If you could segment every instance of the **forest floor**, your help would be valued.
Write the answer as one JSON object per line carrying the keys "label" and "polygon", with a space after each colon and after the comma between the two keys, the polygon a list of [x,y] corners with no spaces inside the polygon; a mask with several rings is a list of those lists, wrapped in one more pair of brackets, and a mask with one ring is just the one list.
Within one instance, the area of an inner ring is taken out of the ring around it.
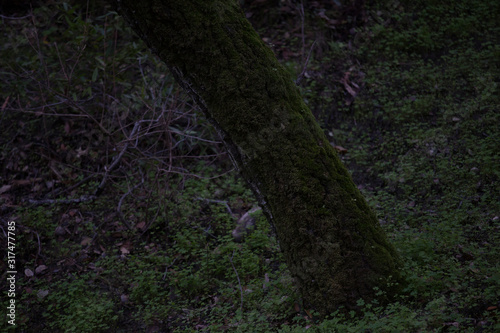
{"label": "forest floor", "polygon": [[[35,332],[500,332],[500,17],[500,2],[487,0],[419,1],[377,0],[364,5],[364,1],[243,1],[248,19],[294,77],[304,76],[300,88],[306,101],[403,258],[401,270],[409,283],[403,293],[389,305],[359,301],[362,313],[336,312],[319,322],[313,310],[302,308],[275,238],[262,215],[254,213],[255,226],[240,243],[231,234],[239,219],[257,203],[234,169],[218,137],[186,95],[182,93],[162,63],[153,56],[116,13],[99,1],[53,1],[41,7],[11,7],[1,2],[0,75],[0,207],[2,251],[1,282],[2,331]],[[8,323],[7,306],[15,299],[15,328]],[[10,289],[9,270],[15,270],[15,296]]]}

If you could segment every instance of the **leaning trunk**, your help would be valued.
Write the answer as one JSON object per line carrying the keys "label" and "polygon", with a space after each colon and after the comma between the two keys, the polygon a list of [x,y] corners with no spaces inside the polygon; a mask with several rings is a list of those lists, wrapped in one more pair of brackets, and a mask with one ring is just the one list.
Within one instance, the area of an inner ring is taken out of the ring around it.
{"label": "leaning trunk", "polygon": [[218,132],[225,144],[234,164],[249,184],[270,223],[274,226],[284,257],[303,299],[305,308],[312,308],[324,314],[332,312],[342,305],[349,309],[355,308],[358,298],[371,299],[374,295],[374,286],[384,290],[390,281],[399,281],[397,252],[388,242],[375,216],[358,190],[310,111],[303,101],[290,75],[278,62],[270,48],[263,42],[247,20],[235,0],[169,0],[115,0],[119,10],[148,45],[168,66],[177,81],[194,99]]}

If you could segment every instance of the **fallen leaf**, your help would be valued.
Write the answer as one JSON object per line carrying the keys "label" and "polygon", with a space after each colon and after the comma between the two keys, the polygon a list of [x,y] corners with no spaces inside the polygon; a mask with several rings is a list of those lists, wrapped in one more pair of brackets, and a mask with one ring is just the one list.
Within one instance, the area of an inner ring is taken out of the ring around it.
{"label": "fallen leaf", "polygon": [[487,308],[487,311],[490,311],[495,310],[499,307],[495,306],[491,306]]}
{"label": "fallen leaf", "polygon": [[352,97],[356,97],[357,93],[348,83],[344,83],[344,86],[346,90]]}
{"label": "fallen leaf", "polygon": [[348,151],[348,150],[341,146],[335,145],[337,146],[333,146],[333,147],[339,154],[343,155],[347,153]]}
{"label": "fallen leaf", "polygon": [[39,290],[37,293],[37,297],[42,299],[43,298],[47,296],[49,292],[48,290]]}
{"label": "fallen leaf", "polygon": [[128,254],[130,253],[129,248],[128,250],[125,246],[121,246],[123,247],[120,247],[120,250],[123,255]]}
{"label": "fallen leaf", "polygon": [[10,96],[8,96],[4,102],[1,108],[1,111],[4,111],[7,105],[10,98]]}
{"label": "fallen leaf", "polygon": [[88,151],[88,147],[86,150],[82,150],[80,146],[77,150],[76,148],[77,157],[79,158],[83,156],[87,155]]}
{"label": "fallen leaf", "polygon": [[92,238],[88,237],[83,237],[83,238],[80,244],[83,246],[89,245],[92,241]]}
{"label": "fallen leaf", "polygon": [[60,226],[57,226],[55,230],[55,233],[57,236],[61,236],[65,234],[66,232],[64,228]]}
{"label": "fallen leaf", "polygon": [[12,186],[10,185],[2,185],[4,186],[0,187],[0,194],[1,194],[5,192],[9,191]]}
{"label": "fallen leaf", "polygon": [[353,98],[357,96],[357,91],[353,88],[350,86],[353,85],[357,86],[358,89],[356,90],[359,90],[359,86],[356,84],[352,82],[349,82],[349,77],[351,73],[350,72],[346,72],[344,75],[344,76],[340,81],[344,86],[344,87],[346,90]]}
{"label": "fallen leaf", "polygon": [[71,130],[71,127],[69,122],[67,121],[66,121],[64,126],[64,130],[66,134],[70,134]]}
{"label": "fallen leaf", "polygon": [[35,272],[37,274],[39,274],[46,270],[48,267],[45,265],[38,265],[40,266],[36,267]]}
{"label": "fallen leaf", "polygon": [[24,272],[27,277],[31,277],[35,275],[34,274],[33,271],[28,268],[24,270]]}

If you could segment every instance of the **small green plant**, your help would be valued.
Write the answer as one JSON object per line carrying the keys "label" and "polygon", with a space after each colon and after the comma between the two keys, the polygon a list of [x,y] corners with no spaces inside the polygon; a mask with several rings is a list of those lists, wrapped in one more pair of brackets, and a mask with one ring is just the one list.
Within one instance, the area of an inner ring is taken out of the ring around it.
{"label": "small green plant", "polygon": [[53,331],[74,332],[106,332],[114,327],[121,313],[115,311],[115,304],[106,293],[93,292],[89,292],[88,277],[84,276],[73,281],[66,281],[54,284],[42,302],[46,306],[47,310],[44,314],[47,324]]}

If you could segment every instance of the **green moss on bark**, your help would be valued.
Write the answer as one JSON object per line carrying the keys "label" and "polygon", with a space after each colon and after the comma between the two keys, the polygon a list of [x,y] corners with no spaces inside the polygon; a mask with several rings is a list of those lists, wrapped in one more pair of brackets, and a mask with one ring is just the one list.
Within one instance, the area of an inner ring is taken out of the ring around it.
{"label": "green moss on bark", "polygon": [[272,52],[262,41],[246,19],[235,1],[196,1],[122,0],[118,5],[138,33],[167,64],[178,81],[193,97],[221,135],[235,164],[249,183],[270,222],[274,225],[287,263],[303,297],[305,306],[314,308],[324,315],[343,305],[355,309],[358,298],[370,298],[374,296],[373,287],[384,288],[389,277],[398,282],[398,257],[395,250],[388,242],[374,214],[368,206],[302,99],[290,75],[278,62]]}

